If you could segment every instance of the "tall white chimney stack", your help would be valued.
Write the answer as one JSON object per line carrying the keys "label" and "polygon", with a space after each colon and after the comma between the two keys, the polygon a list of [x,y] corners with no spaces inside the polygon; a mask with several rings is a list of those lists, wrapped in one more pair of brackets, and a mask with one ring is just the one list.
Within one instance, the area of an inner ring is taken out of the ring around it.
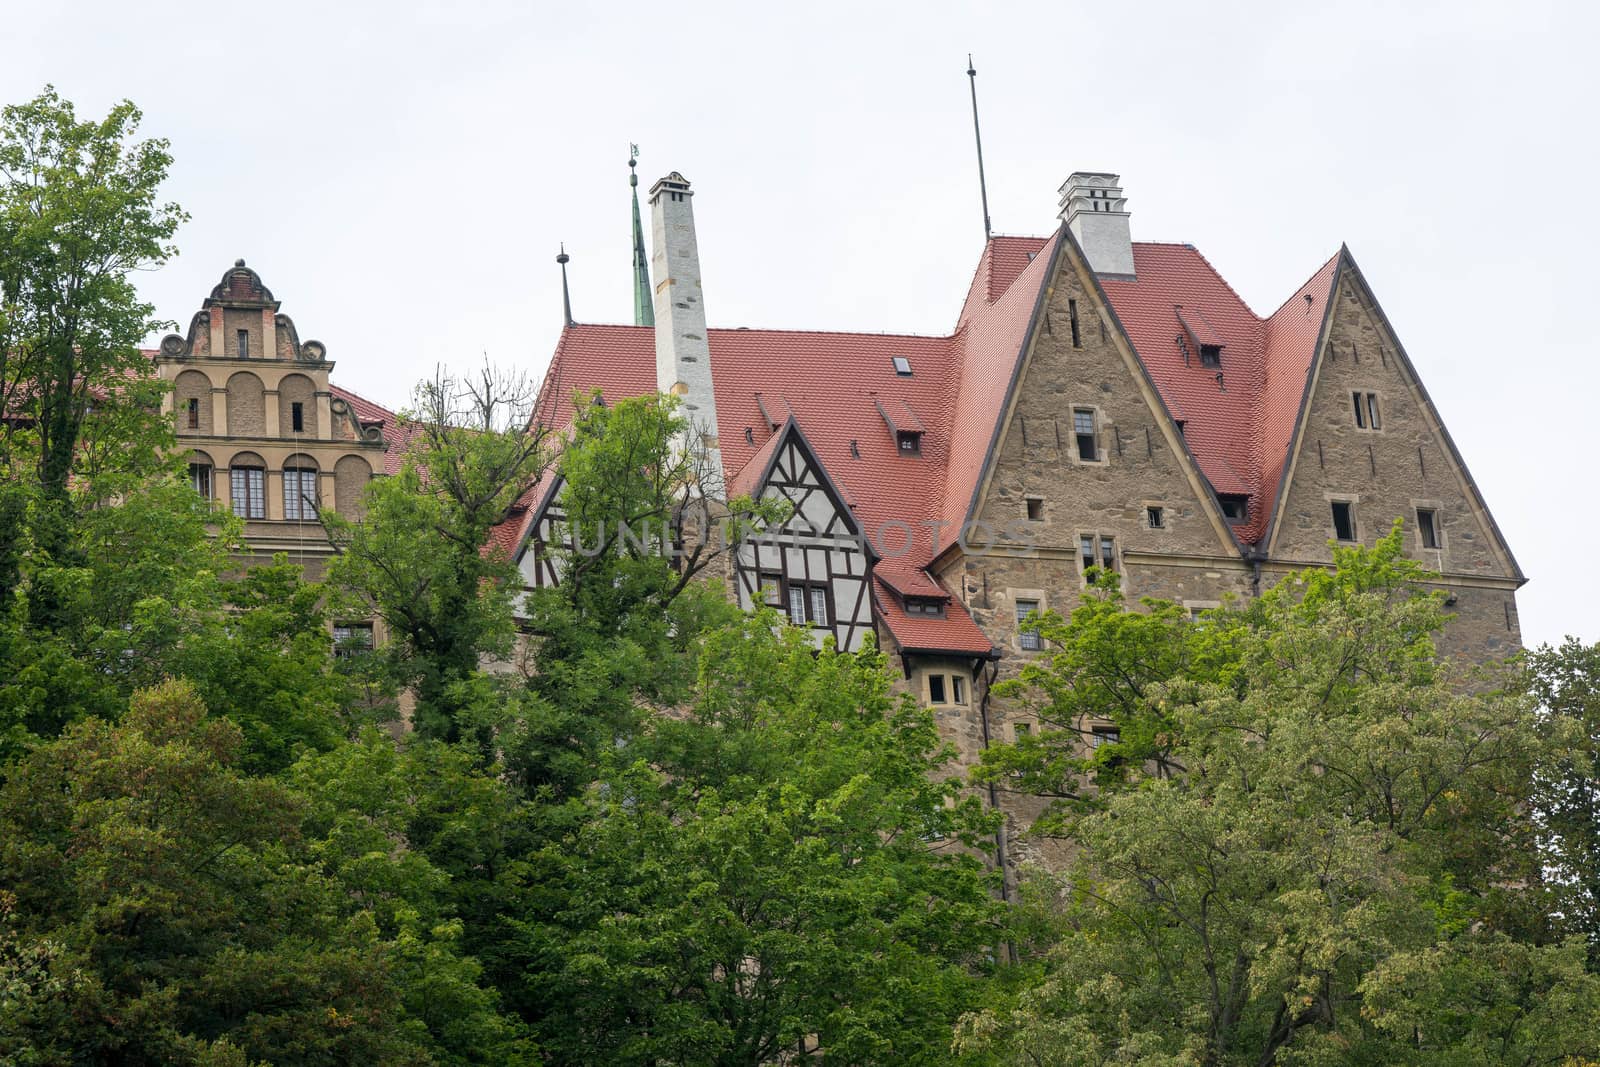
{"label": "tall white chimney stack", "polygon": [[1128,213],[1119,175],[1093,172],[1074,172],[1060,188],[1060,218],[1064,220],[1084,252],[1090,267],[1097,275],[1130,280],[1136,277]]}
{"label": "tall white chimney stack", "polygon": [[657,181],[648,192],[652,216],[655,340],[658,390],[680,397],[680,413],[690,421],[690,446],[704,449],[718,478],[722,475],[713,382],[692,203],[693,192],[687,179],[675,171]]}

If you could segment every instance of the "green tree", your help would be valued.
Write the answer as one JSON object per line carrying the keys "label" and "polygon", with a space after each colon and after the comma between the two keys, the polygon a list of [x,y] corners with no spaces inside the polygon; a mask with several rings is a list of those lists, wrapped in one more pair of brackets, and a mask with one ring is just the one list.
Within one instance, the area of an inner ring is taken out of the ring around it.
{"label": "green tree", "polygon": [[1557,740],[1538,776],[1536,808],[1545,846],[1546,883],[1552,890],[1561,927],[1588,939],[1590,969],[1600,971],[1600,643],[1586,646],[1571,636],[1558,647],[1544,646],[1526,654],[1530,690],[1545,711],[1547,727]]}
{"label": "green tree", "polygon": [[138,693],[120,725],[89,718],[21,760],[0,792],[0,902],[6,904],[0,936],[0,982],[23,992],[0,1008],[0,1054],[28,1052],[36,1063],[493,1063],[523,1061],[526,1049],[494,1011],[494,993],[477,986],[478,966],[459,950],[459,928],[438,902],[441,876],[409,852],[383,816],[384,798],[361,795],[361,781],[327,782],[325,775],[353,769],[381,754],[374,739],[299,766],[293,780],[319,787],[309,798],[277,779],[251,776],[240,767],[245,745],[239,726],[207,715],[192,685],[170,682]]}
{"label": "green tree", "polygon": [[941,743],[932,716],[906,697],[893,697],[883,656],[870,648],[856,655],[814,650],[806,634],[765,613],[707,636],[685,714],[651,718],[631,744],[612,753],[603,782],[589,795],[598,817],[585,822],[564,846],[564,904],[540,935],[554,940],[553,967],[528,979],[545,1010],[540,1037],[558,1062],[756,1064],[811,1052],[838,1063],[947,1063],[950,1025],[975,1000],[1003,919],[989,876],[968,847],[993,824],[947,772],[953,751]]}
{"label": "green tree", "polygon": [[[1246,628],[1195,628],[1226,643],[1231,670],[1146,684],[1142,698],[1173,725],[1168,761],[1182,772],[1165,777],[1149,764],[1102,788],[1099,802],[1069,822],[1077,857],[1059,880],[1041,877],[1032,894],[1057,928],[1045,979],[1011,1007],[968,1017],[957,1046],[997,1050],[1013,1062],[1221,1064],[1470,1062],[1474,1048],[1523,1049],[1527,1057],[1492,1062],[1538,1062],[1542,1051],[1594,1056],[1600,1027],[1593,987],[1573,974],[1571,947],[1541,946],[1537,859],[1528,811],[1533,769],[1545,745],[1530,703],[1515,694],[1467,691],[1438,660],[1430,635],[1446,621],[1441,596],[1419,586],[1420,568],[1401,558],[1399,529],[1370,550],[1338,548],[1335,571],[1305,571],[1268,592]],[[1481,979],[1500,963],[1520,968],[1506,980],[1518,990],[1492,1018],[1465,1019],[1464,1008],[1491,996]],[[1541,1037],[1544,1003],[1570,1004],[1581,1013]]]}
{"label": "green tree", "polygon": [[[138,297],[129,277],[132,271],[160,266],[176,253],[170,239],[187,216],[176,206],[158,199],[171,162],[164,139],[133,140],[142,115],[130,102],[119,103],[102,120],[79,120],[72,105],[48,87],[32,101],[0,111],[0,412],[0,469],[8,473],[0,505],[0,542],[12,547],[30,538],[36,551],[60,559],[70,551],[73,479],[85,480],[78,493],[99,500],[118,490],[117,477],[154,467],[171,434],[156,410],[161,387],[139,347],[142,339],[164,326]],[[9,594],[19,579],[14,553],[0,560],[0,594]],[[46,619],[55,609],[45,588],[32,597],[35,618]]]}
{"label": "green tree", "polygon": [[394,685],[412,690],[416,701],[411,723],[419,736],[449,741],[474,736],[487,753],[493,747],[476,708],[497,701],[478,668],[486,657],[509,659],[514,634],[513,601],[521,585],[510,556],[492,545],[491,529],[511,516],[520,499],[542,478],[547,461],[542,430],[525,428],[533,397],[530,384],[485,367],[475,378],[455,378],[442,373],[417,388],[412,411],[403,416],[411,442],[399,474],[371,483],[362,520],[352,524],[331,513],[323,517],[340,551],[328,579],[383,618],[390,636],[383,652]]}

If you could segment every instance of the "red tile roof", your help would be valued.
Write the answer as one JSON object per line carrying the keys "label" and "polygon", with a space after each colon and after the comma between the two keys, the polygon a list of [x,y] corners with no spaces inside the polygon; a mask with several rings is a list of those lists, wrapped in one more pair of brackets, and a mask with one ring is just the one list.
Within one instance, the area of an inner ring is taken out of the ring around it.
{"label": "red tile roof", "polygon": [[952,598],[946,602],[944,616],[909,615],[903,609],[898,599],[880,579],[875,579],[873,591],[877,617],[884,621],[903,651],[951,653],[974,656],[989,656],[993,654],[994,645],[973,620],[960,600]]}
{"label": "red tile roof", "polygon": [[[784,422],[793,417],[844,496],[880,557],[879,573],[898,588],[939,586],[921,570],[937,552],[953,542],[967,518],[1020,357],[1060,247],[1059,233],[1051,238],[995,237],[984,249],[953,335],[945,337],[741,329],[708,330],[723,464],[735,491],[752,491]],[[1101,280],[1107,298],[1173,416],[1184,421],[1188,447],[1218,492],[1251,495],[1249,519],[1235,528],[1240,543],[1255,543],[1265,531],[1338,257],[1334,257],[1269,319],[1258,318],[1201,255],[1189,245],[1136,243],[1134,281]],[[543,386],[534,421],[558,430],[571,421],[573,396],[596,388],[613,400],[656,389],[653,328],[576,324],[564,329]],[[987,641],[956,600],[944,619],[906,616],[887,587],[878,582],[874,591],[887,624],[905,647],[973,649]],[[1187,335],[1222,347],[1221,367],[1202,367],[1197,351],[1186,362],[1177,338]],[[889,425],[923,429],[920,456],[901,453]],[[508,549],[520,543],[533,508],[502,535]],[[908,359],[912,374],[895,374],[894,357]]]}
{"label": "red tile roof", "polygon": [[383,474],[392,475],[400,470],[405,452],[409,449],[418,429],[414,426],[399,418],[396,413],[351,391],[330,383],[330,391],[333,396],[346,401],[359,421],[364,424],[380,424],[386,448]]}

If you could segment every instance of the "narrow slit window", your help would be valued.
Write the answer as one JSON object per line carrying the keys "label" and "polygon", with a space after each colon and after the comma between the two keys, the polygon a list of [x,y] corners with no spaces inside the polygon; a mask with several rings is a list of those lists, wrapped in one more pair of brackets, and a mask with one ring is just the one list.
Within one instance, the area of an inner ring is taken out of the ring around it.
{"label": "narrow slit window", "polygon": [[[1016,604],[1016,612],[1019,628],[1024,627],[1032,617],[1038,614],[1040,606],[1039,602],[1035,600],[1018,600]],[[1042,648],[1042,640],[1039,634],[1035,631],[1023,629],[1019,634],[1019,648],[1032,652]]]}
{"label": "narrow slit window", "polygon": [[192,429],[198,429],[200,424],[199,421],[199,400],[196,398],[189,398],[186,405],[187,417],[187,428]]}
{"label": "narrow slit window", "polygon": [[955,704],[961,705],[966,703],[965,688],[964,679],[957,675],[951,675],[949,679],[951,702]]}
{"label": "narrow slit window", "polygon": [[1081,332],[1077,304],[1075,299],[1068,299],[1071,341],[1074,348],[1081,348]]}
{"label": "narrow slit window", "polygon": [[1096,561],[1095,550],[1095,539],[1091,536],[1080,536],[1080,548],[1081,568],[1086,571],[1094,566]]}
{"label": "narrow slit window", "polygon": [[1089,409],[1074,409],[1073,414],[1074,431],[1080,460],[1086,462],[1094,462],[1098,460],[1098,452],[1095,413]]}
{"label": "narrow slit window", "polygon": [[1100,538],[1101,565],[1103,569],[1112,571],[1116,570],[1114,543],[1113,539],[1108,537]]}
{"label": "narrow slit window", "polygon": [[1416,513],[1419,533],[1422,547],[1428,549],[1436,549],[1440,547],[1438,535],[1437,517],[1436,510],[1430,509],[1418,508]]}
{"label": "narrow slit window", "polygon": [[1356,523],[1353,503],[1346,501],[1331,501],[1331,508],[1336,540],[1352,542],[1356,540]]}
{"label": "narrow slit window", "polygon": [[945,680],[945,676],[936,674],[929,676],[928,681],[930,703],[941,704],[947,703]]}
{"label": "narrow slit window", "polygon": [[1355,422],[1358,429],[1380,430],[1381,426],[1378,395],[1374,392],[1358,392],[1352,394]]}
{"label": "narrow slit window", "polygon": [[1368,411],[1368,425],[1370,429],[1375,430],[1381,429],[1378,397],[1376,393],[1368,392],[1366,396]]}
{"label": "narrow slit window", "polygon": [[241,329],[236,332],[236,345],[237,357],[240,359],[248,359],[250,355],[249,334],[248,330]]}
{"label": "narrow slit window", "polygon": [[293,432],[303,432],[304,428],[304,419],[303,404],[300,402],[292,402],[291,407],[291,419]]}
{"label": "narrow slit window", "polygon": [[1044,517],[1044,503],[1042,499],[1038,498],[1027,498],[1025,502],[1027,519],[1031,521],[1042,521]]}

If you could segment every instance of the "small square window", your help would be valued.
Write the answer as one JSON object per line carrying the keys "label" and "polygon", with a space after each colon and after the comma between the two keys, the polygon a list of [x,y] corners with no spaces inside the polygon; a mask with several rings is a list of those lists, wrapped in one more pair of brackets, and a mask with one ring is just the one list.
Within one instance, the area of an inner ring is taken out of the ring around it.
{"label": "small square window", "polygon": [[1021,629],[1031,617],[1039,613],[1040,603],[1035,600],[1017,600],[1016,605],[1016,613],[1019,630],[1019,646],[1022,650],[1033,651],[1042,649],[1042,638],[1036,631]]}
{"label": "small square window", "polygon": [[1336,540],[1352,542],[1357,540],[1356,531],[1356,523],[1353,503],[1346,501],[1331,501],[1331,508]]}
{"label": "small square window", "polygon": [[936,674],[928,676],[929,699],[931,703],[938,704],[947,703],[946,693],[945,676]]}
{"label": "small square window", "polygon": [[1431,509],[1418,508],[1416,513],[1419,533],[1422,547],[1428,549],[1436,549],[1440,548],[1436,511]]}
{"label": "small square window", "polygon": [[1221,346],[1216,345],[1200,344],[1200,361],[1202,366],[1209,367],[1220,367],[1220,360]]}
{"label": "small square window", "polygon": [[333,626],[334,655],[339,658],[358,656],[372,651],[374,647],[372,623],[342,623]]}
{"label": "small square window", "polygon": [[1352,399],[1356,426],[1361,429],[1380,430],[1381,426],[1378,395],[1374,392],[1358,392],[1352,393]]}
{"label": "small square window", "polygon": [[1098,460],[1098,452],[1095,413],[1089,409],[1073,409],[1073,423],[1079,459],[1085,462],[1094,462]]}
{"label": "small square window", "polygon": [[1117,744],[1120,740],[1120,732],[1118,728],[1113,726],[1093,726],[1090,731],[1087,740],[1091,750],[1096,749],[1106,744]]}
{"label": "small square window", "polygon": [[1146,506],[1147,522],[1150,529],[1160,529],[1164,528],[1164,509],[1160,506]]}
{"label": "small square window", "polygon": [[1242,522],[1246,520],[1248,515],[1248,494],[1219,494],[1218,498],[1224,517],[1231,522]]}
{"label": "small square window", "polygon": [[1013,724],[1013,736],[1018,740],[1031,736],[1032,732],[1032,724],[1028,722],[1020,722]]}
{"label": "small square window", "polygon": [[1042,521],[1044,517],[1044,503],[1042,499],[1038,498],[1027,498],[1025,502],[1027,519],[1031,521]]}
{"label": "small square window", "polygon": [[901,376],[912,376],[913,372],[908,358],[901,356],[893,356],[892,363],[896,375]]}
{"label": "small square window", "polygon": [[899,448],[901,456],[922,456],[922,435],[914,430],[900,430],[894,435],[895,445]]}

